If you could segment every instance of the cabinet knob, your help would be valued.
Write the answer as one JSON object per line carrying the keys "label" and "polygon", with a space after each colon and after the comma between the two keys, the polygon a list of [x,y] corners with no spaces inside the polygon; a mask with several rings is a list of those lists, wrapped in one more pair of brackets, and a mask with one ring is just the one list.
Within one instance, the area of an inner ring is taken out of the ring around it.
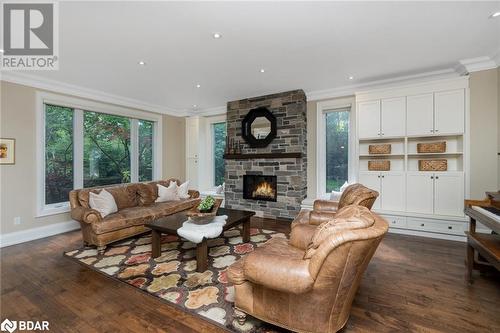
{"label": "cabinet knob", "polygon": [[440,130],[435,129],[437,130],[434,130],[434,132],[438,132]]}
{"label": "cabinet knob", "polygon": [[380,177],[384,178],[386,176],[383,175]]}
{"label": "cabinet knob", "polygon": [[449,228],[451,231],[452,227],[453,226],[448,226],[448,230]]}
{"label": "cabinet knob", "polygon": [[437,177],[436,175],[435,179],[439,179],[438,175]]}
{"label": "cabinet knob", "polygon": [[431,129],[430,131],[431,133],[435,131]]}
{"label": "cabinet knob", "polygon": [[432,179],[434,179],[434,176],[429,177]]}
{"label": "cabinet knob", "polygon": [[423,228],[424,224],[425,223],[421,223],[420,227],[421,225]]}
{"label": "cabinet knob", "polygon": [[385,133],[381,133],[382,137],[384,134]]}

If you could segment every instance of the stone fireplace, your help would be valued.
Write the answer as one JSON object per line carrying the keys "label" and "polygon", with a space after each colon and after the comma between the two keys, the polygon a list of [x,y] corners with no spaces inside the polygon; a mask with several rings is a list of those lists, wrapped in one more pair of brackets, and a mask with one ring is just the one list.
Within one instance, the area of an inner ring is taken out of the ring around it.
{"label": "stone fireplace", "polygon": [[[225,155],[225,207],[229,208],[253,210],[260,216],[272,218],[293,218],[298,214],[302,200],[306,197],[307,183],[306,117],[306,95],[301,89],[287,92],[229,102],[227,106],[227,133],[229,140],[240,147],[237,154]],[[267,108],[276,119],[276,137],[265,147],[250,147],[242,137],[242,121],[250,111],[262,107]]]}

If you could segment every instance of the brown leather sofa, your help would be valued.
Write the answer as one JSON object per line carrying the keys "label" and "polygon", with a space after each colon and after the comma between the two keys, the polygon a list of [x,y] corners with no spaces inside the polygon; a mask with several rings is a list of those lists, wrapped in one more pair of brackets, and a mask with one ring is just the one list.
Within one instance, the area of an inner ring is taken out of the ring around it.
{"label": "brown leather sofa", "polygon": [[364,272],[378,245],[388,229],[388,223],[379,216],[369,211],[366,207],[353,205],[338,210],[336,218],[317,227],[314,234],[302,234],[298,228],[292,230],[290,240],[283,238],[273,238],[266,243],[232,265],[228,269],[228,278],[235,286],[235,316],[242,325],[247,314],[284,328],[299,332],[336,332],[344,327],[348,319],[352,303]]}
{"label": "brown leather sofa", "polygon": [[[158,196],[157,184],[168,186],[171,181],[176,181],[179,186],[180,180],[170,179],[145,183],[134,183],[72,190],[69,195],[72,219],[80,222],[84,245],[95,245],[99,251],[103,252],[107,244],[126,238],[149,231],[144,224],[157,218],[192,208],[199,203],[199,191],[189,190],[190,199],[155,203]],[[99,193],[103,188],[112,194],[116,202],[118,211],[103,218],[98,211],[91,209],[89,205],[89,192]]]}

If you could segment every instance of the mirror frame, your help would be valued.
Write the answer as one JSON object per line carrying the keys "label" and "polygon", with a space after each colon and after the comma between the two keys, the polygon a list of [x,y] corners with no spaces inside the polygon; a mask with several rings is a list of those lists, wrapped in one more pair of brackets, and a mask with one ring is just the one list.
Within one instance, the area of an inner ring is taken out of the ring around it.
{"label": "mirror frame", "polygon": [[[277,124],[276,117],[272,114],[270,110],[265,107],[258,107],[260,108],[253,109],[249,111],[242,121],[242,136],[245,141],[253,148],[260,148],[268,146],[273,140],[277,134]],[[263,117],[267,118],[270,122],[271,128],[270,133],[266,137],[262,139],[258,139],[254,137],[251,130],[251,126],[254,120],[259,117]]]}

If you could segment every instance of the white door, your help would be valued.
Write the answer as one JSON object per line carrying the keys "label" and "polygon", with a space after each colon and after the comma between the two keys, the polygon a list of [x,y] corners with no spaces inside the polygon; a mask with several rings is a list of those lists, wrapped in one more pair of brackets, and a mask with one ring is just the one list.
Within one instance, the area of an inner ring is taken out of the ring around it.
{"label": "white door", "polygon": [[449,172],[445,173],[435,173],[435,192],[434,213],[440,215],[463,216],[464,198],[464,182],[463,173],[459,172]]}
{"label": "white door", "polygon": [[358,105],[358,122],[359,138],[371,138],[380,136],[380,100],[375,100],[377,101],[361,102]]}
{"label": "white door", "polygon": [[[367,187],[380,193],[381,193],[381,178],[380,173],[376,172],[360,172],[359,177],[359,183],[360,183]],[[372,208],[373,209],[380,209],[381,205],[380,194],[379,196],[376,200]]]}
{"label": "white door", "polygon": [[407,211],[416,213],[431,214],[433,213],[433,201],[434,203],[433,193],[434,181],[432,173],[422,172],[408,172],[406,179],[406,203]]}
{"label": "white door", "polygon": [[433,126],[434,117],[433,115],[434,111],[433,94],[426,94],[410,96],[407,97],[407,110],[406,117],[407,121],[406,126],[408,136],[417,135],[428,135],[434,133]]}
{"label": "white door", "polygon": [[460,134],[464,132],[465,100],[464,91],[462,88],[457,90],[435,93],[434,99],[435,103],[434,111],[435,113],[435,122],[434,129],[436,134],[453,134],[458,133]]}
{"label": "white door", "polygon": [[198,158],[199,133],[199,117],[190,117],[186,119],[186,157],[191,158]]}
{"label": "white door", "polygon": [[397,97],[399,98],[382,99],[381,104],[381,136],[388,137],[405,136],[406,132],[406,97]]}
{"label": "white door", "polygon": [[381,173],[382,178],[381,187],[381,209],[391,211],[405,211],[405,177],[403,172],[386,172]]}
{"label": "white door", "polygon": [[186,173],[186,180],[190,180],[190,188],[198,188],[198,159],[196,158],[187,158]]}

